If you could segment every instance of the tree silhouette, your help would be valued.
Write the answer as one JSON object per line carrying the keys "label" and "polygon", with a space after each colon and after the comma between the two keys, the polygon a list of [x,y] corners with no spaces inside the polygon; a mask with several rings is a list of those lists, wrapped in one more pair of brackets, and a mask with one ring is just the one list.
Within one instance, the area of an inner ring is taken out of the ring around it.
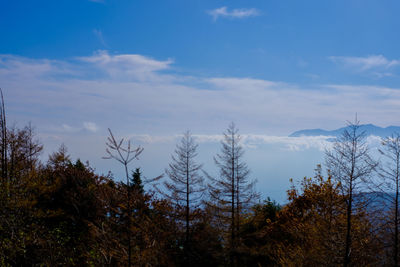
{"label": "tree silhouette", "polygon": [[128,171],[128,165],[132,160],[137,159],[139,155],[143,152],[143,148],[139,146],[132,149],[130,140],[128,140],[126,148],[123,146],[124,142],[123,137],[121,140],[117,141],[114,136],[111,130],[108,129],[110,135],[107,139],[106,146],[106,152],[108,156],[102,158],[107,159],[114,159],[123,164],[125,170],[126,178],[126,182],[128,189],[128,195],[127,199],[128,207],[128,251],[128,266],[131,267],[131,218],[131,190],[129,190],[130,185],[130,181]]}
{"label": "tree silhouette", "polygon": [[[346,207],[346,227],[345,250],[343,260],[343,265],[347,266],[351,265],[352,233],[352,221],[354,205],[354,196],[362,187],[366,188],[365,184],[372,172],[377,166],[377,162],[370,157],[368,147],[366,143],[366,136],[365,132],[361,131],[359,122],[356,117],[355,122],[348,122],[348,126],[334,144],[332,149],[326,151],[326,163],[331,172],[332,178],[339,182],[341,191],[345,197]],[[356,204],[359,206],[363,204],[359,199]]]}
{"label": "tree silhouette", "polygon": [[[399,266],[399,202],[400,170],[400,134],[396,133],[390,137],[387,137],[382,140],[382,148],[378,151],[384,156],[385,162],[378,168],[378,175],[382,178],[380,182],[376,187],[382,191],[385,198],[391,206],[387,213],[384,216],[384,221],[388,223],[392,231],[391,246],[393,250],[393,266]],[[394,195],[389,193],[387,192],[394,192]]]}
{"label": "tree silhouette", "polygon": [[229,256],[231,265],[235,267],[237,263],[236,256],[236,251],[240,229],[240,224],[242,212],[249,207],[250,203],[259,197],[253,190],[255,181],[249,181],[249,170],[246,163],[243,160],[244,150],[241,144],[241,138],[234,123],[231,123],[224,134],[224,138],[221,142],[221,153],[214,156],[214,161],[219,170],[219,177],[215,178],[207,174],[211,182],[208,186],[209,190],[210,200],[206,203],[215,210],[217,217],[229,232]]}
{"label": "tree silhouette", "polygon": [[164,182],[165,187],[169,193],[168,198],[172,200],[176,205],[178,210],[183,206],[185,221],[185,253],[190,245],[190,239],[189,235],[190,231],[191,215],[191,211],[199,207],[199,201],[202,197],[202,193],[205,189],[203,183],[204,179],[199,173],[199,171],[202,167],[202,165],[196,163],[195,158],[197,155],[197,147],[198,147],[189,131],[186,131],[179,143],[176,146],[175,153],[171,156],[172,160],[165,172],[168,176],[169,180]]}

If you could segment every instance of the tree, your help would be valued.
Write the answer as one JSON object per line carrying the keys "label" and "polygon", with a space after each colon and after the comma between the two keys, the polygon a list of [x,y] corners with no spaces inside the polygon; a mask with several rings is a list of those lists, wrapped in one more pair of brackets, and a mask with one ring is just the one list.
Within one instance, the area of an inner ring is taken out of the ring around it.
{"label": "tree", "polygon": [[144,192],[144,188],[141,176],[142,174],[140,170],[140,168],[136,168],[134,172],[132,170],[132,177],[130,183],[131,181],[131,187],[134,191],[136,193],[140,195],[142,195]]}
{"label": "tree", "polygon": [[[128,142],[127,147],[123,147],[124,139],[117,141],[113,135],[111,130],[108,129],[110,135],[107,140],[106,145],[106,152],[108,156],[102,158],[107,159],[114,159],[124,165],[125,170],[127,187],[130,188],[130,181],[128,171],[128,165],[132,160],[137,159],[142,152],[143,148],[139,146],[136,148],[132,148],[130,140]],[[131,267],[131,233],[130,229],[131,223],[130,225],[131,217],[131,193],[130,195],[131,190],[127,190],[128,192],[127,200],[128,204],[128,231],[129,229],[128,236],[128,266]]]}
{"label": "tree", "polygon": [[0,140],[1,144],[0,148],[1,160],[1,168],[2,176],[4,183],[7,178],[7,130],[6,121],[5,106],[2,89],[0,88],[1,103],[0,106]]}
{"label": "tree", "polygon": [[237,263],[235,252],[238,244],[238,237],[240,230],[240,222],[243,211],[247,209],[252,200],[256,200],[257,194],[252,190],[256,181],[249,181],[249,170],[246,163],[243,160],[244,150],[241,144],[241,138],[234,123],[231,123],[224,134],[224,138],[221,142],[221,153],[216,155],[214,158],[215,163],[219,170],[219,178],[214,178],[207,174],[211,182],[209,186],[210,199],[207,204],[215,209],[218,218],[229,231],[229,254],[231,265],[235,266]]}
{"label": "tree", "polygon": [[246,215],[243,219],[243,221],[240,234],[242,238],[242,241],[239,248],[240,262],[239,266],[278,266],[274,252],[278,240],[285,238],[279,234],[283,233],[278,229],[272,233],[271,230],[275,225],[282,207],[274,201],[269,198],[263,202],[255,204],[251,208],[251,212]]}
{"label": "tree", "polygon": [[95,241],[100,226],[104,224],[107,215],[104,206],[104,202],[99,196],[100,188],[106,180],[102,177],[95,174],[89,165],[84,166],[80,160],[72,163],[65,147],[61,146],[59,150],[51,155],[49,159],[48,164],[43,170],[37,181],[39,188],[37,199],[35,206],[36,216],[39,225],[45,226],[44,228],[37,227],[46,242],[43,242],[42,249],[47,252],[42,254],[41,259],[44,264],[53,266],[59,264],[75,266],[84,266],[90,260],[94,260],[91,254],[99,251],[98,247]]}
{"label": "tree", "polygon": [[366,143],[366,136],[365,132],[360,130],[360,125],[357,117],[353,123],[348,122],[348,126],[334,144],[332,149],[326,151],[326,163],[331,172],[332,178],[339,182],[340,184],[341,193],[345,196],[346,210],[346,223],[345,246],[343,261],[343,265],[347,266],[351,265],[352,235],[352,221],[354,205],[360,207],[362,203],[359,198],[355,204],[354,200],[356,193],[360,193],[360,189],[362,189],[373,170],[377,167],[377,163],[370,157],[368,147]]}
{"label": "tree", "polygon": [[[345,237],[343,233],[346,226],[346,204],[344,200],[346,196],[341,193],[340,183],[331,179],[329,172],[327,179],[321,175],[321,166],[317,166],[315,178],[305,178],[301,180],[299,190],[293,186],[288,192],[288,202],[278,214],[277,220],[266,225],[265,229],[260,234],[266,244],[265,249],[261,247],[258,251],[264,251],[270,254],[276,265],[281,266],[338,266],[343,264],[344,243]],[[352,266],[378,266],[381,246],[367,213],[356,209],[352,215]]]}
{"label": "tree", "polygon": [[168,167],[165,171],[170,180],[165,182],[164,185],[170,194],[169,197],[179,207],[184,207],[185,219],[185,251],[187,246],[189,246],[189,234],[191,219],[191,210],[199,207],[199,200],[201,199],[204,188],[203,184],[204,178],[198,173],[202,166],[201,164],[196,163],[195,158],[197,155],[197,150],[198,146],[195,142],[190,132],[188,131],[184,133],[184,134],[179,144],[176,145],[175,154],[171,156],[172,160]]}
{"label": "tree", "polygon": [[[379,150],[386,160],[380,167],[378,171],[379,175],[382,179],[378,187],[383,191],[385,199],[387,199],[391,207],[385,217],[385,221],[390,225],[392,236],[390,245],[393,250],[392,254],[393,260],[393,266],[399,266],[399,202],[400,170],[400,135],[398,133],[384,139],[383,138],[382,144],[383,148]],[[390,193],[394,191],[394,195]]]}

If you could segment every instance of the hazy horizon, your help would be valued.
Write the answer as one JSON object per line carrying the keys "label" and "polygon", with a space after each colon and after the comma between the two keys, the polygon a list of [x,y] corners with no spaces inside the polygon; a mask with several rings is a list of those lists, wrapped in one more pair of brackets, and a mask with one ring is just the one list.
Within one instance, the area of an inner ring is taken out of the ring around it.
{"label": "hazy horizon", "polygon": [[99,0],[51,1],[2,1],[1,6],[6,12],[0,19],[0,87],[4,93],[8,123],[22,127],[31,121],[45,147],[45,155],[56,150],[61,143],[65,143],[74,158],[89,160],[98,171],[105,173],[109,170],[118,175],[118,166],[103,160],[107,128],[111,128],[117,136],[130,137],[144,146],[145,150],[141,159],[131,167],[141,166],[145,174],[151,176],[159,174],[167,166],[178,136],[188,129],[200,139],[199,161],[212,171],[212,158],[219,150],[218,137],[233,120],[243,135],[249,137],[246,144],[246,159],[254,177],[258,179],[259,192],[283,202],[290,178],[298,179],[312,175],[316,164],[323,163],[324,138],[287,139],[288,135],[298,130],[320,128],[330,130],[342,127],[357,114],[362,124],[370,123],[381,126],[400,125],[400,57],[398,49],[399,37],[392,32],[400,25],[396,11],[400,4],[395,1],[382,2],[353,0],[329,2],[313,1],[304,2],[260,1],[165,1],[155,4],[149,1],[126,1]]}

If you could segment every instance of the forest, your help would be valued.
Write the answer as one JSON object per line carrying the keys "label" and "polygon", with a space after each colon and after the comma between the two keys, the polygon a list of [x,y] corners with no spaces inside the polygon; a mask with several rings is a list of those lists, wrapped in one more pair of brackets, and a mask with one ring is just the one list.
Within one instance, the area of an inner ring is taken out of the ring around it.
{"label": "forest", "polygon": [[131,169],[131,162],[143,153],[143,149],[113,135],[111,129],[105,146],[107,159],[119,161],[127,177],[96,174],[93,168],[79,159],[72,160],[64,144],[45,161],[39,160],[44,147],[35,135],[34,127],[30,124],[22,128],[8,127],[3,100],[0,111],[0,166],[1,170],[0,193],[0,266],[7,266],[386,266],[399,266],[399,215],[400,135],[384,138],[379,152],[384,160],[379,162],[371,156],[365,134],[359,130],[359,123],[356,119],[326,153],[325,166],[316,166],[314,177],[304,177],[299,185],[295,184],[287,190],[287,204],[281,205],[269,199],[261,199],[254,180],[250,180],[250,171],[243,159],[244,150],[238,129],[232,122],[225,131],[220,151],[213,159],[220,174],[215,177],[207,173],[196,159],[198,145],[189,131],[185,133],[173,153],[164,175],[150,180],[144,179],[140,168]]}

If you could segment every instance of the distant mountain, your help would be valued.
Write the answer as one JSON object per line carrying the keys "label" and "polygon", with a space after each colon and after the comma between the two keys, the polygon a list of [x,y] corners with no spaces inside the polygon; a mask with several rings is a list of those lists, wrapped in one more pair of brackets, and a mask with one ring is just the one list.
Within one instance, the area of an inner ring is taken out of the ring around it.
{"label": "distant mountain", "polygon": [[[372,124],[363,124],[365,125],[360,125],[360,129],[361,131],[365,131],[367,136],[372,135],[376,136],[385,137],[390,136],[395,133],[400,133],[400,127],[398,126],[389,126],[385,128],[380,127]],[[346,128],[347,130],[349,126],[345,127],[343,127],[335,130],[327,131],[329,130],[317,129],[308,129],[297,131],[289,135],[289,137],[312,136],[332,136],[337,137],[341,135],[344,131]]]}

